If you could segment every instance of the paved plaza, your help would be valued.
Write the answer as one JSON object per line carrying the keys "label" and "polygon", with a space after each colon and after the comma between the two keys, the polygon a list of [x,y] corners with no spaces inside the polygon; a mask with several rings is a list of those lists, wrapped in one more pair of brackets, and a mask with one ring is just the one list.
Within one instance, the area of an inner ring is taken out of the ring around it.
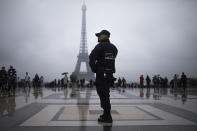
{"label": "paved plaza", "polygon": [[191,88],[184,92],[182,90],[172,91],[168,89],[159,88],[155,89],[147,89],[129,88],[124,91],[115,89],[111,89],[110,96],[112,107],[113,124],[98,123],[97,119],[100,114],[102,114],[102,110],[100,107],[100,102],[95,88],[69,88],[65,89],[57,88],[50,89],[46,88],[32,89],[27,88],[25,89],[21,88],[16,90],[15,96],[1,96],[0,101],[0,127],[1,131],[24,131],[28,130],[45,131],[45,130],[49,131],[53,130],[58,131],[98,131],[139,131],[143,130],[148,131],[158,130],[179,131],[193,131],[197,129],[197,90]]}

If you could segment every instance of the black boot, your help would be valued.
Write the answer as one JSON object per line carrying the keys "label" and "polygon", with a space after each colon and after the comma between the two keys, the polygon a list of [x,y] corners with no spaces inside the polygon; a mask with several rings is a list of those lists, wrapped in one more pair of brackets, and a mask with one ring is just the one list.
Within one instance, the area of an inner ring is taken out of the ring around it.
{"label": "black boot", "polygon": [[104,117],[104,114],[103,114],[98,117],[101,119]]}
{"label": "black boot", "polygon": [[112,117],[111,115],[102,115],[98,118],[98,122],[111,123],[113,122]]}

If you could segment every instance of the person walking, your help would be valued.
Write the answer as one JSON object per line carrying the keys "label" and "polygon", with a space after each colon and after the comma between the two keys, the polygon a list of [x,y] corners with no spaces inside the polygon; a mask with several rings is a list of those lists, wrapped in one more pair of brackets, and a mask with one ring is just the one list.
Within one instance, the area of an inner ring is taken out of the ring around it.
{"label": "person walking", "polygon": [[1,93],[5,93],[7,89],[6,90],[7,86],[7,78],[8,80],[7,72],[4,66],[3,66],[1,70],[0,71],[0,87]]}
{"label": "person walking", "polygon": [[185,72],[182,72],[181,79],[181,81],[184,92],[186,91],[187,83],[187,76],[183,73]]}
{"label": "person walking", "polygon": [[123,88],[126,88],[126,81],[124,77],[122,79]]}
{"label": "person walking", "polygon": [[8,91],[10,91],[10,90],[14,92],[15,92],[16,84],[16,80],[17,76],[16,71],[13,67],[14,66],[10,66],[10,69],[8,71]]}
{"label": "person walking", "polygon": [[34,81],[34,87],[37,88],[40,86],[40,84],[39,86],[40,80],[38,74],[35,74]]}
{"label": "person walking", "polygon": [[44,85],[44,77],[42,75],[40,78],[40,86],[43,87]]}
{"label": "person walking", "polygon": [[122,85],[122,81],[119,76],[118,81],[118,87],[122,88],[121,87]]}
{"label": "person walking", "polygon": [[140,77],[140,88],[143,88],[144,84],[144,78],[142,74]]}
{"label": "person walking", "polygon": [[151,80],[149,76],[147,74],[146,80],[147,88],[150,88],[150,84]]}
{"label": "person walking", "polygon": [[178,78],[177,74],[175,74],[173,80],[173,82],[174,86],[173,86],[175,90],[177,90],[177,86]]}
{"label": "person walking", "polygon": [[28,88],[32,87],[30,85],[30,77],[28,73],[29,72],[26,72],[25,81],[25,87],[30,87]]}
{"label": "person walking", "polygon": [[66,87],[67,88],[68,81],[68,77],[66,73],[63,79],[63,87]]}
{"label": "person walking", "polygon": [[123,76],[122,80],[123,92],[125,92],[126,85],[126,81],[124,77]]}

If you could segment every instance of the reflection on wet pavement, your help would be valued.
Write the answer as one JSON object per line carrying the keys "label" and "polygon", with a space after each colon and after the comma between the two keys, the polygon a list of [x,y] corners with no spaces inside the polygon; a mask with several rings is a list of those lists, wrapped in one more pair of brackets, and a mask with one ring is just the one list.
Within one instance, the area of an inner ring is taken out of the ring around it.
{"label": "reflection on wet pavement", "polygon": [[110,130],[117,126],[124,126],[157,125],[196,125],[197,119],[193,117],[197,115],[197,90],[193,88],[188,88],[185,92],[178,88],[177,90],[173,90],[165,88],[146,88],[142,89],[136,88],[128,88],[123,90],[121,89],[112,88],[110,92],[110,98],[112,106],[112,116],[114,120],[113,124],[98,123],[97,120],[98,116],[102,113],[102,109],[100,107],[100,101],[95,88],[78,88],[74,85],[73,88],[17,88],[15,92],[7,93],[1,93],[0,98],[0,126],[7,126],[2,124],[2,122],[13,118],[16,123],[12,122],[15,126],[17,122],[21,126],[28,127],[37,126],[35,127],[44,126],[59,126],[63,127],[78,126],[82,126],[85,131],[87,129],[83,126],[91,127],[89,126],[103,126],[102,130]]}
{"label": "reflection on wet pavement", "polygon": [[[0,97],[0,104],[1,102],[0,111],[0,115],[2,116],[8,113],[11,115],[15,112],[15,108],[27,105],[34,102],[41,102],[45,96],[47,96],[53,94],[59,94],[63,93],[64,100],[71,99],[76,99],[77,101],[77,105],[81,105],[79,103],[88,104],[90,99],[93,98],[98,98],[94,88],[90,89],[91,88],[54,88],[50,89],[46,88],[18,88],[15,92],[11,93],[2,93]],[[119,92],[119,90],[115,89],[111,89],[111,92],[116,92],[124,96],[124,94],[131,93],[131,95],[139,96],[139,98],[143,99],[158,100],[167,98],[171,98],[171,100],[176,100],[180,101],[184,104],[186,103],[188,98],[192,103],[196,98],[197,100],[197,90],[193,89],[189,89],[185,92],[180,89],[178,90],[173,90],[165,88],[145,88],[143,89],[135,88],[127,89],[126,88],[126,92]],[[94,94],[91,94],[92,91],[94,91]],[[80,97],[83,96],[82,98]]]}

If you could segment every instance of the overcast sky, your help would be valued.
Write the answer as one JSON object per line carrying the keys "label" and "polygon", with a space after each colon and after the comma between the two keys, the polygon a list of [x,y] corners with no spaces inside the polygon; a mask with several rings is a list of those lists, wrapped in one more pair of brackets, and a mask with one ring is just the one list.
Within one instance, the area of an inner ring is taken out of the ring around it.
{"label": "overcast sky", "polygon": [[[119,51],[116,62],[116,77],[125,77],[129,81],[138,81],[140,74],[149,75],[159,74],[170,77],[175,73],[179,74],[183,71],[190,77],[197,77],[197,1],[195,0],[86,0],[87,10],[87,37],[89,54],[97,43],[97,39],[94,34],[103,29],[108,29],[111,33],[111,42],[115,44]],[[61,73],[66,71],[72,73],[75,67],[79,50],[82,12],[81,13],[82,0],[0,0],[0,66],[6,66],[13,65],[22,79],[25,75],[27,70],[32,78],[37,73],[44,76],[47,81],[53,80],[55,78],[61,78]]]}

